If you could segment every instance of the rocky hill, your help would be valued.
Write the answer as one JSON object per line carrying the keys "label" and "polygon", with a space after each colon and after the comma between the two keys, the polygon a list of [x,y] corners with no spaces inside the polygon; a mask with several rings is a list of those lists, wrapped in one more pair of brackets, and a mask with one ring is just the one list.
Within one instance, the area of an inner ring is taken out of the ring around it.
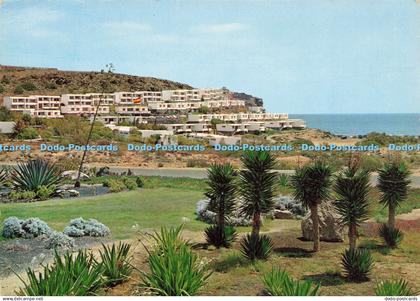
{"label": "rocky hill", "polygon": [[143,90],[158,91],[165,89],[187,89],[192,87],[188,85],[172,81],[148,77],[135,76],[124,74],[101,72],[62,71],[54,68],[37,68],[8,66],[0,65],[0,99],[5,95],[29,95],[31,94],[58,95],[66,93],[79,93],[102,92],[101,82],[106,80],[109,92],[118,91],[139,91]]}
{"label": "rocky hill", "polygon": [[[53,68],[20,67],[0,65],[0,104],[4,95],[59,95],[67,93],[97,93],[102,92],[101,82],[107,82],[107,92],[124,91],[140,91],[144,90],[153,91],[158,91],[170,89],[191,89],[189,85],[168,80],[114,73],[87,71],[64,71]],[[247,106],[262,106],[262,99],[242,93],[232,92],[233,96],[236,98],[245,100]]]}

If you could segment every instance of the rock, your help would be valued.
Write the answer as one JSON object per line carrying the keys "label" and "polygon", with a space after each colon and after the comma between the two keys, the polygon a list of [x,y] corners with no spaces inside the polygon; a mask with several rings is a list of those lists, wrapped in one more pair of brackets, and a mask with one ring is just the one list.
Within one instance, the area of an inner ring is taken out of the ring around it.
{"label": "rock", "polygon": [[274,218],[277,219],[293,219],[294,217],[292,213],[290,211],[286,210],[281,210],[275,209],[274,212]]}
{"label": "rock", "polygon": [[76,190],[69,190],[66,192],[68,192],[70,197],[78,197],[80,196],[80,192]]}
{"label": "rock", "polygon": [[[70,170],[62,172],[61,176],[65,178],[68,178],[72,180],[77,180],[78,175],[78,171],[76,170]],[[80,178],[81,180],[85,179],[89,179],[89,176],[87,174],[83,173],[80,174]]]}
{"label": "rock", "polygon": [[[342,242],[344,237],[344,231],[343,227],[339,223],[339,216],[336,212],[331,202],[324,202],[318,206],[319,223],[320,229],[320,238],[322,241],[337,242]],[[301,223],[302,234],[305,240],[312,240],[312,221],[310,217],[310,211],[304,218]]]}

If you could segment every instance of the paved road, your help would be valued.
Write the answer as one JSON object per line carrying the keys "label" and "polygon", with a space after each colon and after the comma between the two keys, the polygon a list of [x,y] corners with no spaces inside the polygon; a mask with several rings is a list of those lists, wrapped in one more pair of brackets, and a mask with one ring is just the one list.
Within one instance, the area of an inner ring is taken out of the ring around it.
{"label": "paved road", "polygon": [[[135,168],[130,168],[134,175],[153,176],[178,177],[184,177],[202,179],[207,177],[206,170],[205,168],[159,168],[155,169],[134,167]],[[415,188],[420,188],[420,176],[411,176],[411,186]],[[115,167],[111,167],[110,170],[117,173],[127,172],[128,168]],[[372,184],[376,186],[377,180],[377,175],[373,174],[371,177]],[[289,174],[293,174],[293,170],[278,170],[279,173]]]}

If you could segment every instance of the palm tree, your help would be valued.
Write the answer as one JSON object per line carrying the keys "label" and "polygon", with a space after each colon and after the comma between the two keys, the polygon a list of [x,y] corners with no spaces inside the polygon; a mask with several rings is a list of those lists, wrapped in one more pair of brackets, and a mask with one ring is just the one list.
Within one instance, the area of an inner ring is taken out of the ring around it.
{"label": "palm tree", "polygon": [[370,173],[364,170],[360,170],[355,166],[354,166],[339,174],[334,185],[334,190],[337,195],[337,200],[333,203],[338,213],[341,217],[341,224],[347,226],[348,226],[348,233],[350,250],[355,250],[358,233],[357,232],[357,227],[368,218],[368,211],[369,204],[368,199],[370,188]]}
{"label": "palm tree", "polygon": [[394,229],[395,227],[395,220],[396,208],[401,205],[399,204],[407,198],[408,192],[408,185],[410,184],[409,175],[409,171],[405,164],[399,162],[393,161],[394,162],[386,163],[378,172],[378,184],[377,186],[381,193],[380,202],[386,206],[388,206],[388,224],[389,228]]}
{"label": "palm tree", "polygon": [[311,214],[311,218],[313,226],[313,235],[312,235],[314,243],[313,250],[315,252],[319,251],[320,247],[319,221],[318,210],[318,205],[322,203],[322,201],[328,198],[330,194],[331,180],[331,167],[320,161],[316,161],[315,163],[298,168],[293,176],[291,176],[291,185],[294,189],[294,198],[300,201],[304,206],[309,207]]}
{"label": "palm tree", "polygon": [[261,224],[261,214],[269,212],[273,208],[274,204],[273,198],[275,185],[277,178],[277,173],[273,171],[276,165],[276,160],[269,152],[263,151],[257,151],[253,152],[245,152],[242,156],[241,160],[244,164],[244,168],[240,173],[240,190],[243,200],[241,211],[246,217],[252,218],[252,231],[251,235],[255,237],[259,236]]}
{"label": "palm tree", "polygon": [[205,194],[210,199],[209,208],[210,210],[217,213],[217,225],[221,232],[224,233],[226,218],[232,211],[235,205],[234,201],[236,194],[236,185],[235,181],[236,177],[236,173],[231,164],[212,164],[208,170],[208,188]]}

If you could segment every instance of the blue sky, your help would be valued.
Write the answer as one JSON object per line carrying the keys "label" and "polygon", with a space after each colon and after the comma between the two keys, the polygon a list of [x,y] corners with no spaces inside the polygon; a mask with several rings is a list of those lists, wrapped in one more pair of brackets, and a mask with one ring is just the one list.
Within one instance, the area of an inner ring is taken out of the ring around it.
{"label": "blue sky", "polygon": [[397,1],[343,0],[212,1],[181,1],[157,0],[129,1],[92,0],[26,1],[0,0],[0,64],[51,67],[67,70],[101,70],[108,61],[114,64],[117,72],[156,77],[184,82],[196,87],[227,87],[232,90],[246,92],[263,98],[269,111],[296,113],[373,113],[420,112],[420,3],[413,0],[401,0]]}

